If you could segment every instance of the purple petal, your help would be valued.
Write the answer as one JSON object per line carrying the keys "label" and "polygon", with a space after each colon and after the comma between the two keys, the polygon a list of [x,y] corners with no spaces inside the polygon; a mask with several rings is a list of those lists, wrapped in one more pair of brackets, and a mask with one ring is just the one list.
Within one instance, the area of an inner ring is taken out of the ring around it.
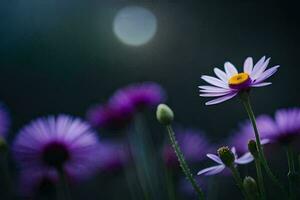
{"label": "purple petal", "polygon": [[262,73],[260,77],[257,78],[255,82],[258,83],[262,82],[271,76],[276,72],[277,72],[277,71],[280,66],[278,65],[276,66],[275,66],[269,69]]}
{"label": "purple petal", "polygon": [[207,154],[207,157],[216,162],[219,164],[223,164],[221,160],[217,155],[211,154]]}
{"label": "purple petal", "polygon": [[254,66],[251,74],[251,78],[253,78],[259,70],[264,63],[265,62],[265,58],[267,57],[263,56]]}
{"label": "purple petal", "polygon": [[264,145],[270,143],[271,141],[272,140],[268,139],[264,138],[266,139],[261,139],[261,144]]}
{"label": "purple petal", "polygon": [[238,164],[247,164],[253,161],[254,159],[250,152],[248,152],[246,153],[239,158],[235,160],[235,163]]}
{"label": "purple petal", "polygon": [[207,102],[206,101],[205,105],[212,105],[220,103],[230,99],[237,95],[237,92],[236,92],[232,94],[229,94],[225,96],[218,98],[215,99]]}
{"label": "purple petal", "polygon": [[230,88],[227,86],[229,85],[225,83],[219,79],[218,79],[214,77],[204,75],[204,76],[201,77],[202,79],[208,83],[210,83],[212,85],[223,88]]}
{"label": "purple petal", "polygon": [[229,78],[237,74],[238,74],[238,72],[236,68],[235,69],[234,65],[229,62],[226,62],[224,65],[227,76]]}
{"label": "purple petal", "polygon": [[198,172],[197,175],[202,175],[202,174],[207,176],[208,175],[212,175],[217,174],[224,170],[225,168],[225,166],[223,165],[217,165],[219,166],[215,166],[207,168],[206,168]]}
{"label": "purple petal", "polygon": [[253,67],[253,61],[252,57],[249,57],[245,60],[244,65],[244,72],[249,73],[247,74],[251,75]]}
{"label": "purple petal", "polygon": [[266,69],[269,63],[270,59],[269,57],[261,66],[257,71],[255,74],[251,74],[251,78],[255,80],[256,79],[261,76],[261,75]]}
{"label": "purple petal", "polygon": [[226,73],[218,68],[214,68],[214,71],[218,78],[220,78],[223,82],[228,83],[228,79]]}
{"label": "purple petal", "polygon": [[259,83],[251,85],[251,87],[260,87],[267,86],[273,84],[270,82],[261,82],[263,83]]}

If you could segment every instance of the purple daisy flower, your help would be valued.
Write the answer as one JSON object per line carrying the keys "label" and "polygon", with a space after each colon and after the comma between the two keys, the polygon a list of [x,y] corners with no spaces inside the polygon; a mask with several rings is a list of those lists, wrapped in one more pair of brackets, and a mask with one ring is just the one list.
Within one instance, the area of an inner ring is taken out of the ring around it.
{"label": "purple daisy flower", "polygon": [[[233,146],[234,146],[239,154],[243,153],[248,152],[248,142],[251,140],[255,140],[255,137],[253,127],[250,121],[248,119],[247,121],[241,124],[239,130],[235,131],[235,133],[230,137],[229,142]],[[272,125],[273,121],[269,116],[265,115],[261,115],[256,118],[256,122],[258,130],[259,130],[261,142],[262,145],[269,143],[270,141],[267,137],[266,132],[270,132],[267,130],[273,130],[273,126]]]}
{"label": "purple daisy flower", "polygon": [[[217,174],[222,172],[226,167],[226,166],[222,161],[220,157],[214,154],[207,154],[207,157],[216,162],[218,165],[211,167],[209,167],[199,171],[197,174],[198,175],[204,175],[208,176]],[[245,153],[245,154],[240,157],[237,155],[235,147],[232,147],[231,150],[235,157],[234,163],[238,165],[248,164],[249,163],[253,161],[254,159],[250,152]]]}
{"label": "purple daisy flower", "polygon": [[58,170],[63,170],[70,179],[77,180],[84,178],[86,178],[94,172],[99,165],[98,153],[99,151],[99,144],[95,133],[91,130],[89,125],[79,119],[64,115],[60,115],[57,117],[39,118],[23,128],[16,137],[13,147],[15,158],[24,169],[29,169],[34,170],[42,174],[46,174],[57,173]]}
{"label": "purple daisy flower", "polygon": [[[180,147],[187,161],[192,162],[198,162],[204,159],[206,152],[209,151],[210,147],[208,142],[203,133],[200,131],[190,129],[182,130],[178,129],[180,130],[175,131],[176,133],[176,137]],[[178,164],[178,160],[172,147],[168,144],[163,149],[163,156],[165,163],[169,166],[173,166]]]}
{"label": "purple daisy flower", "polygon": [[219,97],[210,101],[206,102],[206,105],[211,105],[220,103],[230,99],[237,95],[241,91],[247,90],[253,87],[261,87],[266,86],[271,84],[271,82],[265,82],[266,78],[267,79],[275,73],[279,67],[279,65],[273,67],[267,70],[266,69],[269,63],[270,58],[266,59],[264,55],[253,67],[253,59],[250,57],[247,58],[244,63],[244,70],[242,73],[238,73],[238,71],[232,63],[228,62],[224,63],[225,72],[217,68],[213,68],[217,78],[205,75],[201,77],[204,81],[212,85],[199,86],[200,90],[200,96],[205,97]]}
{"label": "purple daisy flower", "polygon": [[8,113],[5,107],[1,104],[0,105],[0,137],[3,137],[4,138],[7,134],[10,124],[10,118]]}
{"label": "purple daisy flower", "polygon": [[100,170],[105,172],[110,171],[114,171],[122,168],[128,161],[130,156],[129,157],[129,152],[128,150],[123,143],[116,141],[110,141],[106,140],[108,141],[101,141],[99,146],[100,153],[99,157],[101,162],[100,166]]}
{"label": "purple daisy flower", "polygon": [[121,104],[117,104],[115,105],[104,105],[96,106],[90,109],[87,114],[87,118],[90,123],[95,127],[110,129],[121,129],[127,126],[128,124],[131,120],[133,116],[134,109],[129,105],[131,104],[126,104],[129,106],[121,106]]}
{"label": "purple daisy flower", "polygon": [[161,86],[156,83],[150,82],[145,82],[143,83],[133,84],[123,88],[119,90],[115,93],[111,99],[113,102],[116,98],[118,102],[121,98],[127,97],[132,106],[137,110],[142,109],[146,107],[152,107],[156,106],[160,103],[164,102],[166,96],[164,91]]}
{"label": "purple daisy flower", "polygon": [[300,138],[300,109],[298,108],[291,108],[287,109],[281,109],[276,112],[274,120],[270,119],[271,120],[265,121],[263,128],[261,125],[260,129],[261,133],[266,136],[266,138],[270,140],[271,143],[275,142],[276,143],[284,144],[288,144],[294,141],[299,138]]}

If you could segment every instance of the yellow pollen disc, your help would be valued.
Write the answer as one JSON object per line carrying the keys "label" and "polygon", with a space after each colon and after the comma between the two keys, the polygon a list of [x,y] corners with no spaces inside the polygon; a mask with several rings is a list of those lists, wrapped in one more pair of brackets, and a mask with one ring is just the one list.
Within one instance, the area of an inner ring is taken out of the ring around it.
{"label": "yellow pollen disc", "polygon": [[231,77],[228,82],[230,86],[231,85],[237,85],[241,84],[245,82],[249,79],[249,75],[246,73],[241,73],[237,74]]}

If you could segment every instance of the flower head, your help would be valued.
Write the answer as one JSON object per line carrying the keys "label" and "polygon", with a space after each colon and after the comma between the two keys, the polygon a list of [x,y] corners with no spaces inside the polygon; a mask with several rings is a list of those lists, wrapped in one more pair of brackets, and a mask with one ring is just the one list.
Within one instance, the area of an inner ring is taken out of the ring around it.
{"label": "flower head", "polygon": [[280,66],[275,66],[271,68],[266,70],[270,60],[270,58],[266,59],[264,55],[253,67],[253,59],[250,57],[247,58],[244,63],[244,68],[243,72],[239,73],[235,66],[229,62],[224,63],[225,72],[217,68],[213,68],[215,73],[218,78],[213,77],[204,75],[205,76],[200,77],[205,81],[211,85],[199,86],[200,90],[200,96],[205,97],[219,97],[210,101],[206,102],[206,105],[211,105],[220,103],[230,99],[237,95],[239,92],[248,90],[253,87],[261,87],[266,86],[272,83],[264,81],[275,73]]}
{"label": "flower head", "polygon": [[[219,156],[212,154],[207,154],[207,157],[216,162],[218,165],[211,167],[206,168],[198,172],[198,175],[204,175],[208,176],[217,174],[221,172],[225,169],[227,165],[224,163],[223,162]],[[253,161],[254,158],[253,157],[250,152],[245,153],[245,154],[240,157],[239,158],[237,154],[234,146],[233,148],[232,146],[231,151],[234,156],[234,160],[233,163],[242,165],[243,164],[247,164]]]}
{"label": "flower head", "polygon": [[113,94],[105,105],[97,106],[89,110],[87,114],[87,118],[91,123],[94,126],[102,128],[115,129],[121,129],[127,126],[134,116],[136,112],[148,107],[153,107],[157,105],[165,100],[165,94],[162,88],[156,83],[146,82],[147,83],[133,84],[125,87],[118,90]]}
{"label": "flower head", "polygon": [[1,104],[0,105],[0,137],[4,138],[6,135],[8,131],[10,123],[10,118],[8,113],[5,107]]}
{"label": "flower head", "polygon": [[[206,153],[210,148],[209,144],[203,133],[201,131],[190,129],[178,129],[174,132],[176,132],[176,137],[180,147],[187,161],[192,162],[198,162],[202,160]],[[172,166],[178,164],[177,158],[173,149],[170,145],[166,145],[163,149],[163,157],[165,162],[168,166]]]}
{"label": "flower head", "polygon": [[288,144],[300,138],[300,109],[298,108],[291,108],[287,109],[282,109],[278,110],[275,114],[275,118],[273,120],[271,119],[265,122],[264,126],[259,128],[261,128],[261,132],[265,135],[266,138],[270,140],[271,143],[274,142],[282,144]]}
{"label": "flower head", "polygon": [[17,136],[13,146],[14,155],[16,159],[23,168],[38,171],[42,174],[48,174],[57,173],[58,170],[63,170],[66,175],[75,180],[85,178],[92,174],[96,170],[99,165],[98,154],[98,140],[95,133],[91,130],[89,125],[79,119],[64,115],[60,115],[57,117],[39,118],[23,128]]}

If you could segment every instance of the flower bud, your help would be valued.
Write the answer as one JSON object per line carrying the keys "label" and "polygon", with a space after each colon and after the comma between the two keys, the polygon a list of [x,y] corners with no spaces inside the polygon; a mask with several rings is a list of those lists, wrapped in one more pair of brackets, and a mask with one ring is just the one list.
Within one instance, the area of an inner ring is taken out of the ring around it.
{"label": "flower bud", "polygon": [[[254,197],[256,197],[258,196],[258,190],[256,182],[252,177],[248,176],[246,176],[243,181],[243,185],[246,192],[250,195]],[[255,199],[257,198],[253,198]]]}
{"label": "flower bud", "polygon": [[156,115],[157,119],[161,124],[166,125],[170,125],[174,118],[174,114],[172,110],[166,105],[165,104],[161,104],[159,105],[158,106],[156,111]]}
{"label": "flower bud", "polygon": [[258,156],[257,146],[255,141],[254,140],[250,140],[248,143],[248,149],[250,153],[251,153],[254,158],[257,158]]}
{"label": "flower bud", "polygon": [[227,147],[222,147],[217,150],[219,156],[222,161],[227,167],[231,167],[234,162],[235,158],[235,157],[232,151]]}

